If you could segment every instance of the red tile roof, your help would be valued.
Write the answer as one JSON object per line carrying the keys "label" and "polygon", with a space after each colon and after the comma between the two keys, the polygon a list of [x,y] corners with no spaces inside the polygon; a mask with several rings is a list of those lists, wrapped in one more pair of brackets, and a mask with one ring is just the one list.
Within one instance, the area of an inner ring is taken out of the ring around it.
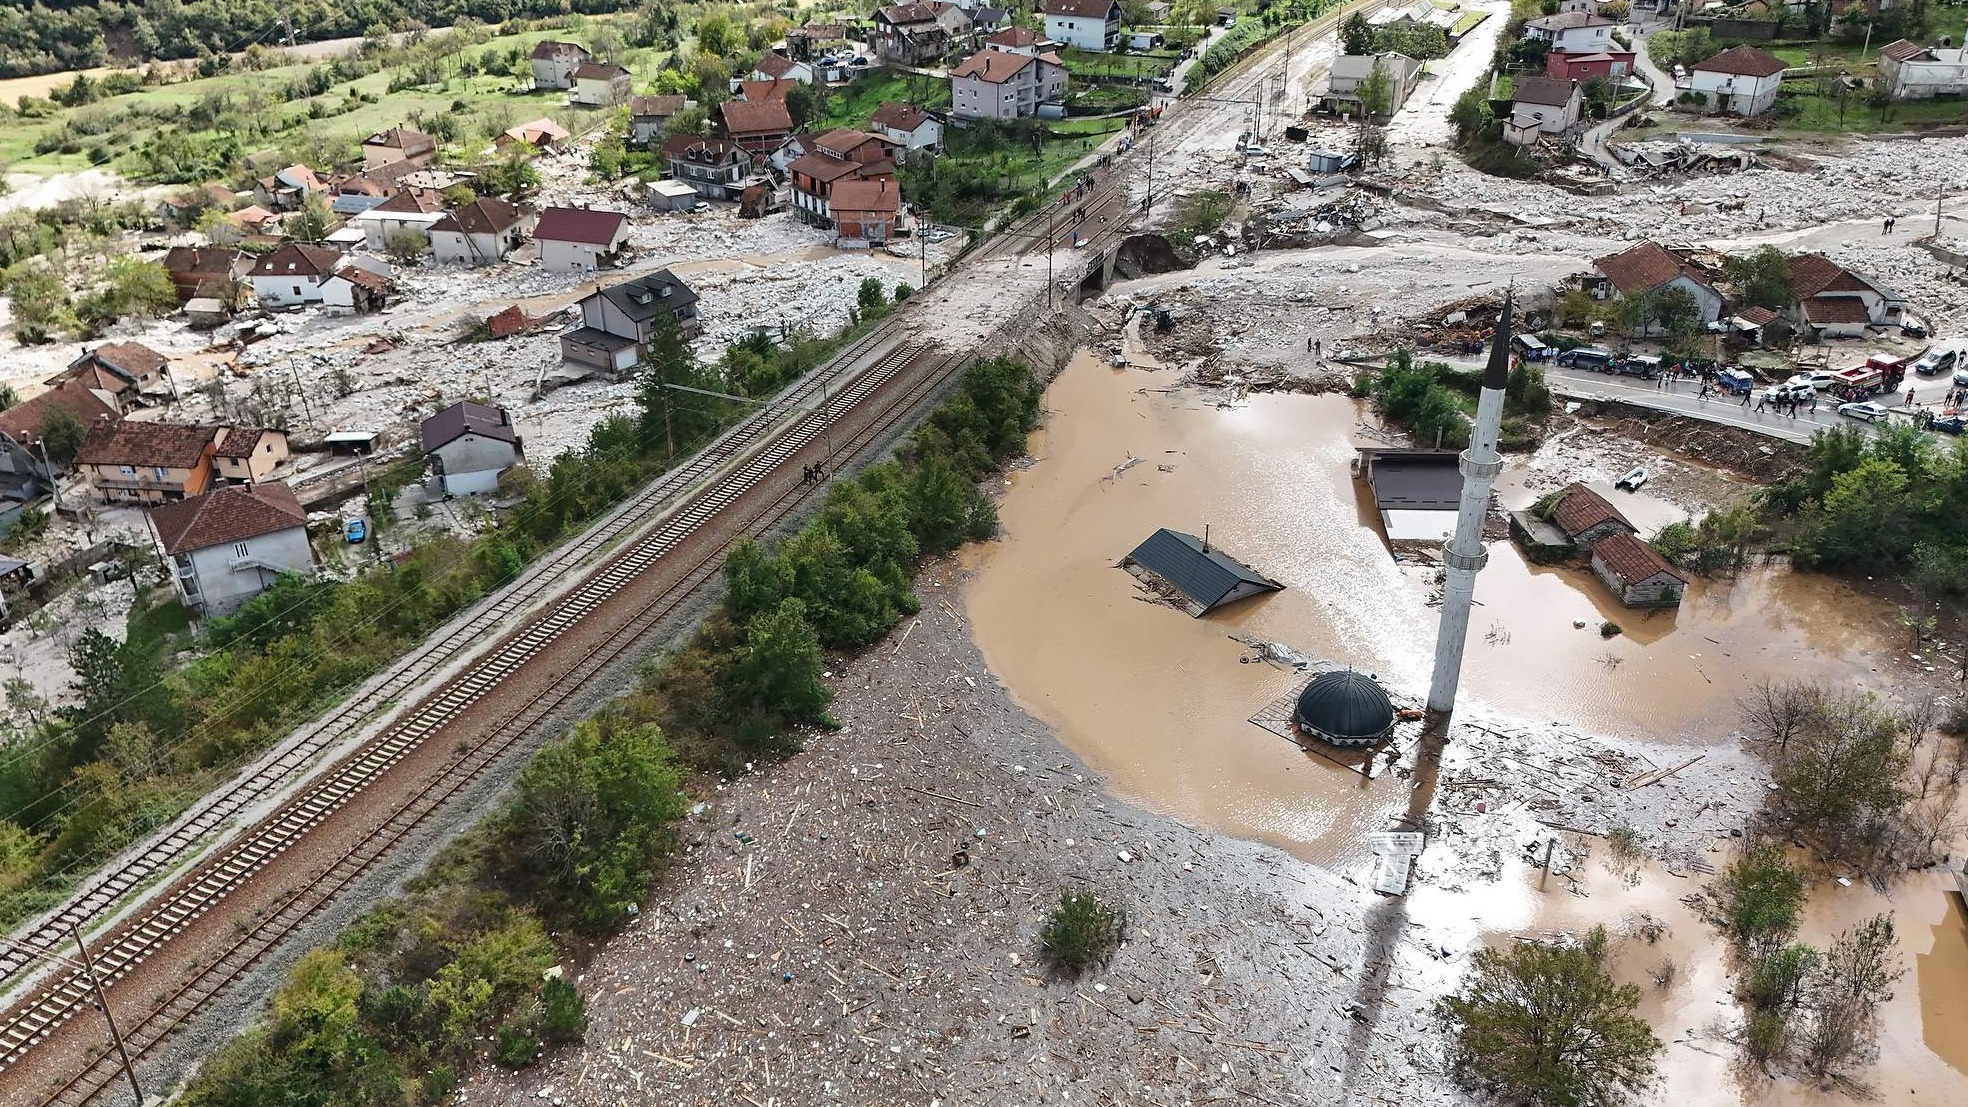
{"label": "red tile roof", "polygon": [[736,156],[741,158],[745,156],[744,151],[728,140],[684,134],[670,136],[660,150],[666,159],[676,159],[704,165],[717,165]]}
{"label": "red tile roof", "polygon": [[498,234],[520,222],[521,213],[518,207],[506,201],[487,197],[480,197],[464,207],[450,213],[432,224],[431,230],[458,231],[469,234]]}
{"label": "red tile roof", "polygon": [[1616,533],[1593,545],[1592,556],[1605,565],[1609,571],[1626,585],[1641,583],[1659,574],[1664,573],[1685,585],[1687,578],[1680,573],[1655,550],[1632,535],[1624,533]]}
{"label": "red tile roof", "polygon": [[545,60],[570,52],[584,58],[591,56],[587,50],[579,44],[553,40],[547,40],[536,44],[531,55],[532,59]]}
{"label": "red tile roof", "polygon": [[755,67],[756,72],[764,73],[770,79],[783,78],[796,67],[796,63],[782,55],[768,52],[760,58]]}
{"label": "red tile roof", "polygon": [[575,67],[570,73],[575,80],[594,80],[611,82],[620,79],[629,79],[630,73],[621,66],[611,63],[585,63]]}
{"label": "red tile roof", "polygon": [[219,437],[219,443],[215,449],[214,456],[232,459],[250,458],[260,445],[263,438],[281,432],[255,427],[226,426],[219,429],[224,433]]}
{"label": "red tile roof", "polygon": [[1926,48],[1904,39],[1900,39],[1883,47],[1879,51],[1879,56],[1902,62],[1908,61],[1918,58],[1927,53]]}
{"label": "red tile roof", "polygon": [[745,102],[760,102],[774,100],[783,101],[800,82],[789,79],[773,79],[769,80],[749,80],[741,81],[739,95]]}
{"label": "red tile roof", "polygon": [[787,166],[789,174],[807,176],[823,183],[855,175],[864,168],[861,164],[816,151],[802,155]]}
{"label": "red tile roof", "polygon": [[915,105],[890,102],[885,102],[871,115],[870,124],[904,132],[912,132],[931,117],[925,110]]}
{"label": "red tile roof", "polygon": [[261,258],[250,271],[250,276],[285,276],[298,275],[324,277],[333,273],[341,264],[341,254],[332,248],[292,243],[283,245]]}
{"label": "red tile roof", "polygon": [[1747,307],[1737,313],[1738,317],[1753,326],[1761,327],[1776,319],[1777,313],[1771,309],[1760,307]]}
{"label": "red tile roof", "polygon": [[535,241],[575,242],[601,246],[612,245],[620,231],[629,221],[624,213],[602,209],[590,208],[548,207],[541,211],[533,232]]}
{"label": "red tile roof", "polygon": [[1040,35],[1026,27],[1014,26],[997,32],[989,36],[984,40],[988,45],[1004,47],[1015,47],[1028,48],[1034,46],[1042,40]]}
{"label": "red tile roof", "polygon": [[1514,85],[1511,98],[1513,103],[1526,103],[1544,106],[1562,107],[1567,105],[1576,92],[1577,84],[1576,80],[1559,80],[1548,78],[1524,77],[1518,79]]}
{"label": "red tile roof", "polygon": [[249,486],[230,486],[150,510],[149,517],[167,554],[174,555],[236,542],[306,525],[306,514],[292,490],[283,482],[275,481]]}
{"label": "red tile roof", "polygon": [[1031,56],[990,49],[975,53],[949,72],[952,78],[978,78],[989,84],[1000,85],[1013,78],[1035,60]]}
{"label": "red tile roof", "polygon": [[1782,73],[1788,66],[1783,60],[1761,49],[1746,45],[1739,45],[1693,65],[1693,70],[1697,72],[1709,72],[1762,78]]}
{"label": "red tile roof", "polygon": [[848,212],[893,213],[899,210],[901,199],[900,188],[892,178],[884,177],[878,179],[843,181],[833,186],[829,200],[831,209],[837,218]]}
{"label": "red tile roof", "polygon": [[87,428],[101,422],[114,422],[118,414],[83,383],[70,380],[61,382],[49,390],[0,413],[0,433],[23,447],[29,447],[38,442],[49,417],[58,409],[69,411]]}
{"label": "red tile roof", "polygon": [[1868,323],[1871,318],[1865,302],[1857,296],[1818,296],[1802,300],[1804,318],[1809,322],[1816,324],[1839,323]]}
{"label": "red tile roof", "polygon": [[434,214],[444,211],[441,195],[432,189],[406,188],[368,210],[372,212],[414,214]]}
{"label": "red tile roof", "polygon": [[1792,293],[1802,301],[1826,292],[1849,292],[1878,291],[1871,283],[1825,257],[1813,254],[1800,254],[1791,256],[1789,267]]}
{"label": "red tile roof", "polygon": [[630,98],[631,116],[666,119],[684,110],[687,100],[683,95],[637,95]]}
{"label": "red tile roof", "polygon": [[755,101],[727,101],[720,105],[721,117],[726,130],[733,138],[750,137],[787,133],[794,129],[787,104],[779,98]]}
{"label": "red tile roof", "polygon": [[169,361],[165,356],[139,343],[133,342],[104,344],[85,354],[83,358],[93,358],[133,379],[144,375],[162,371]]}
{"label": "red tile roof", "polygon": [[74,457],[78,464],[145,466],[193,469],[213,446],[217,428],[206,425],[121,420],[92,426]]}
{"label": "red tile roof", "polygon": [[435,139],[429,135],[400,126],[369,136],[362,145],[386,148],[400,149],[412,156],[435,149]]}
{"label": "red tile roof", "polygon": [[1600,495],[1583,485],[1575,482],[1566,486],[1561,492],[1561,497],[1554,506],[1551,515],[1552,521],[1562,529],[1569,538],[1609,521],[1618,521],[1630,532],[1635,529],[1621,513]]}
{"label": "red tile roof", "polygon": [[337,271],[336,276],[349,281],[353,284],[373,291],[386,293],[394,289],[394,283],[390,278],[355,265],[345,265]]}
{"label": "red tile roof", "polygon": [[1594,264],[1623,295],[1637,295],[1653,291],[1676,277],[1684,275],[1707,288],[1707,282],[1701,275],[1658,244],[1648,241],[1637,244],[1622,252],[1597,259]]}

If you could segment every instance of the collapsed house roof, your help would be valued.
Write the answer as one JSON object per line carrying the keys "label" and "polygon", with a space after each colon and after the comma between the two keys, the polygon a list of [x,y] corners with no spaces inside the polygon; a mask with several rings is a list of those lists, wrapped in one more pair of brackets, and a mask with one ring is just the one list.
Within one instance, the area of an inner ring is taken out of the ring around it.
{"label": "collapsed house roof", "polygon": [[1141,576],[1144,571],[1170,586],[1186,601],[1184,608],[1195,618],[1219,606],[1286,587],[1282,583],[1263,576],[1193,535],[1162,528],[1147,538],[1123,559],[1120,566]]}

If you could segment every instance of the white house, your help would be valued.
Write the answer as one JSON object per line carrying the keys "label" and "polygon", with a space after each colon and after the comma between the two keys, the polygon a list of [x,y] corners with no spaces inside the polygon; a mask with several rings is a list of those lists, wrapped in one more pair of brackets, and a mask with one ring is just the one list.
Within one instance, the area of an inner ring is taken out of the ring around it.
{"label": "white house", "polygon": [[389,265],[377,259],[356,257],[337,269],[322,285],[322,303],[328,315],[362,314],[379,310],[385,306],[388,297],[395,289]]}
{"label": "white house", "polygon": [[273,584],[282,574],[311,574],[315,560],[306,530],[307,515],[285,482],[271,481],[249,485],[232,485],[150,510],[147,517],[157,542],[174,570],[173,582],[184,606],[206,617],[228,615]]}
{"label": "white house", "polygon": [[926,149],[940,149],[943,138],[942,124],[922,108],[909,104],[885,102],[870,116],[871,131],[895,141],[903,150]]}
{"label": "white house", "polygon": [[500,473],[523,461],[523,441],[515,431],[509,413],[502,408],[462,401],[438,412],[420,423],[420,438],[423,453],[429,462],[431,475],[445,496],[466,495],[495,491]]}
{"label": "white house", "polygon": [[605,370],[626,371],[641,361],[642,346],[652,340],[664,317],[674,321],[685,338],[695,337],[702,329],[697,313],[698,295],[670,270],[664,269],[606,287],[578,301],[584,326],[561,334],[563,361]]}
{"label": "white house", "polygon": [[1547,134],[1561,134],[1578,123],[1582,108],[1582,87],[1579,81],[1561,81],[1548,78],[1526,77],[1517,80],[1513,89],[1511,118],[1515,126],[1524,127],[1527,121],[1535,121],[1540,131]]}
{"label": "white house", "polygon": [[951,71],[952,115],[960,119],[1012,119],[1034,115],[1040,104],[1060,101],[1067,87],[1067,70],[1055,55],[1032,56],[987,49],[974,54]]}
{"label": "white house", "polygon": [[590,52],[578,44],[560,41],[542,41],[534,47],[531,57],[531,67],[535,89],[570,89],[573,85],[573,73],[576,68],[592,60]]}
{"label": "white house", "polygon": [[482,197],[430,224],[429,231],[433,255],[437,261],[477,266],[497,263],[517,247],[524,230],[524,221],[521,211],[515,205],[495,198]]}
{"label": "white house", "polygon": [[755,81],[791,80],[802,84],[811,85],[816,78],[811,64],[768,51],[759,60],[750,78]]}
{"label": "white house", "polygon": [[248,273],[248,279],[261,306],[269,309],[290,308],[323,301],[323,285],[342,265],[342,255],[337,251],[326,247],[287,243],[260,258]]}
{"label": "white house", "polygon": [[1766,113],[1774,107],[1786,65],[1781,59],[1761,49],[1745,45],[1732,48],[1696,64],[1691,70],[1689,92],[1703,99],[1697,101],[1703,108],[1736,115],[1754,116]]}
{"label": "white house", "polygon": [[1120,34],[1121,8],[1119,0],[1043,0],[1044,34],[1059,43],[1089,51],[1109,51],[1115,48]]}
{"label": "white house", "polygon": [[369,136],[362,144],[363,167],[366,172],[402,161],[408,162],[420,168],[428,167],[436,155],[436,141],[431,136],[399,126]]}
{"label": "white house", "polygon": [[371,251],[383,252],[392,236],[406,232],[414,234],[428,245],[430,226],[444,217],[445,213],[439,194],[431,190],[408,188],[349,219],[348,224],[364,233],[364,246]]}
{"label": "white house", "polygon": [[616,64],[589,62],[576,67],[572,73],[573,84],[569,96],[569,102],[576,105],[595,107],[606,107],[626,103],[631,95],[631,77],[626,69]]}
{"label": "white house", "polygon": [[1611,37],[1615,24],[1612,20],[1587,11],[1566,11],[1524,22],[1525,39],[1549,43],[1552,51],[1567,53],[1597,53],[1618,47]]}
{"label": "white house", "polygon": [[1359,85],[1371,77],[1376,66],[1381,67],[1387,76],[1389,84],[1389,101],[1387,115],[1399,111],[1414,88],[1421,70],[1421,62],[1400,53],[1390,51],[1371,55],[1342,54],[1333,60],[1329,68],[1328,106],[1335,111],[1356,115],[1360,112]]}
{"label": "white house", "polygon": [[589,273],[617,264],[629,239],[629,219],[625,213],[595,208],[548,207],[541,210],[533,231],[533,239],[538,244],[542,266],[552,272]]}
{"label": "white house", "polygon": [[[1724,298],[1699,272],[1680,258],[1652,241],[1643,241],[1622,252],[1595,259],[1601,298],[1620,300],[1652,295],[1671,288],[1686,292],[1694,299],[1699,322],[1710,323],[1719,319]],[[1657,329],[1656,324],[1649,324],[1648,329]]]}
{"label": "white house", "polygon": [[630,100],[629,144],[638,147],[649,147],[655,145],[666,136],[670,119],[694,103],[679,95],[634,95]]}
{"label": "white house", "polygon": [[1909,100],[1968,94],[1968,49],[1923,47],[1903,39],[1890,44],[1879,51],[1877,61],[1884,83],[1895,99]]}

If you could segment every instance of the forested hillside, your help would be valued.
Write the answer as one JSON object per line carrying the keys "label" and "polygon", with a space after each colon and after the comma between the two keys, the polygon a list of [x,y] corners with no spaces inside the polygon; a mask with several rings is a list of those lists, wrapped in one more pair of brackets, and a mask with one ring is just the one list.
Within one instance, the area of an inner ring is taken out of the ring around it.
{"label": "forested hillside", "polygon": [[636,6],[637,0],[259,0],[37,0],[30,4],[9,0],[0,4],[0,78],[125,62],[185,58],[239,50],[253,43],[284,45],[289,23],[296,42],[361,35],[376,27],[403,29],[417,23],[439,28],[467,16],[492,24],[516,17],[608,12]]}

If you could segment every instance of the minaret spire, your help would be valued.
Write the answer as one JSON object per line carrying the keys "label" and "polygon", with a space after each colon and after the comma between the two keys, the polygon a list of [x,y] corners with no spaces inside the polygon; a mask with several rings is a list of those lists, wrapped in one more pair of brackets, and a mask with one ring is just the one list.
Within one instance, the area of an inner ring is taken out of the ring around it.
{"label": "minaret spire", "polygon": [[1513,290],[1507,290],[1501,313],[1494,330],[1469,446],[1460,456],[1459,467],[1463,480],[1455,532],[1444,554],[1445,582],[1433,677],[1427,702],[1429,712],[1447,714],[1454,709],[1477,575],[1488,560],[1482,538],[1493,484],[1502,467],[1498,447],[1505,391],[1509,379]]}

